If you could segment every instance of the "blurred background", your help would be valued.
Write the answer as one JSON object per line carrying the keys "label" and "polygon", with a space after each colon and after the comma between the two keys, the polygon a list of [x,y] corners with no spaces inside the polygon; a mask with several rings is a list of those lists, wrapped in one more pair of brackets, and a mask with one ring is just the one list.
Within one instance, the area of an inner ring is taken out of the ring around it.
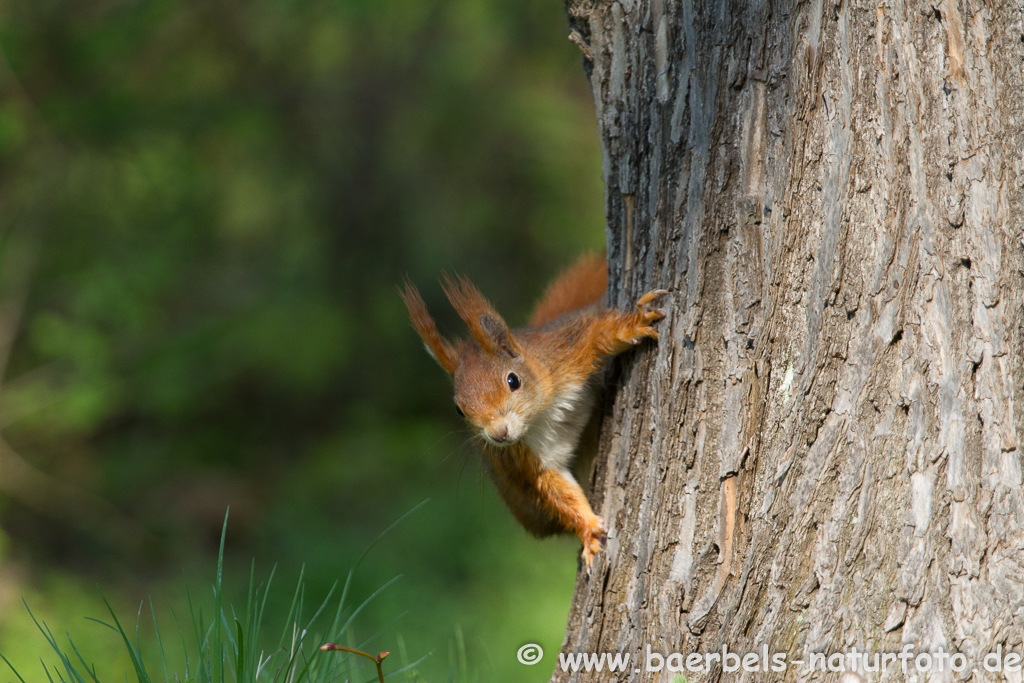
{"label": "blurred background", "polygon": [[[304,567],[308,600],[320,601],[378,534],[423,500],[430,499],[375,544],[354,575],[352,593],[357,602],[396,577],[354,620],[356,640],[416,660],[421,680],[546,681],[555,662],[574,582],[578,542],[573,538],[534,540],[516,525],[487,480],[453,406],[448,378],[427,356],[407,321],[396,287],[406,274],[419,285],[444,331],[464,334],[436,281],[445,268],[470,275],[513,324],[520,324],[549,279],[580,252],[604,242],[600,156],[591,96],[559,0],[202,0],[1,0],[0,7],[0,649],[30,681],[43,679],[39,658],[54,660],[21,600],[60,637],[66,630],[101,671],[123,671],[128,661],[117,635],[86,618],[105,616],[98,588],[129,621],[150,596],[161,620],[186,610],[184,584],[207,600],[225,509],[230,505],[225,562],[226,597],[243,603],[252,567],[258,579],[276,571],[267,621],[283,625],[294,584]],[[516,649],[531,641],[548,650],[542,666],[527,668],[515,661]]]}

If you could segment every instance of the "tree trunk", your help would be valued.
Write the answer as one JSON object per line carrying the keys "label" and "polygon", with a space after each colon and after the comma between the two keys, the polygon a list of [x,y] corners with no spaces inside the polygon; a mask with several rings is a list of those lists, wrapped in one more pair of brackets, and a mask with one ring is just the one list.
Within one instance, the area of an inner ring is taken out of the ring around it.
{"label": "tree trunk", "polygon": [[[939,0],[935,3],[737,0],[568,0],[571,36],[581,47],[594,96],[603,151],[612,304],[623,307],[654,286],[670,289],[671,308],[659,342],[623,359],[607,404],[594,482],[595,506],[610,528],[607,550],[577,582],[563,653],[631,653],[627,673],[555,671],[552,681],[672,681],[677,673],[646,671],[645,646],[658,653],[785,652],[786,671],[729,674],[729,680],[834,680],[839,674],[808,671],[812,653],[939,651],[964,653],[971,665],[962,673],[935,675],[940,679],[1004,680],[981,667],[985,653],[1021,649],[1024,632],[1024,499],[1020,443],[1023,427],[1024,221],[1024,28],[1019,1]],[[881,673],[862,673],[863,680],[906,680],[898,660]],[[710,674],[681,673],[689,680],[718,680],[724,673],[713,661]]]}

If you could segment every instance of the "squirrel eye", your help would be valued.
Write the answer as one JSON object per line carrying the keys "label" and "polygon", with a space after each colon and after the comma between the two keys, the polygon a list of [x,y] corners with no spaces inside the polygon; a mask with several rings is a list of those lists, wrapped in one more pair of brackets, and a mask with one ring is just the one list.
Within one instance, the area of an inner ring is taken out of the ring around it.
{"label": "squirrel eye", "polygon": [[456,411],[459,416],[465,418],[465,414],[461,408],[457,405],[456,404],[455,409]]}
{"label": "squirrel eye", "polygon": [[513,372],[509,372],[506,378],[506,381],[509,387],[510,391],[514,391],[518,390],[521,386],[521,380],[519,376]]}

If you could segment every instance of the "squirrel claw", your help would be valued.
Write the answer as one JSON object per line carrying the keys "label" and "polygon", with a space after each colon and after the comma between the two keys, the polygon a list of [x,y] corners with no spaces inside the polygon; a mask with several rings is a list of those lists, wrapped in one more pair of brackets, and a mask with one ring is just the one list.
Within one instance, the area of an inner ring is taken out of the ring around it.
{"label": "squirrel claw", "polygon": [[666,314],[664,310],[653,306],[654,302],[668,294],[667,290],[660,289],[649,291],[636,301],[637,316],[634,320],[634,327],[620,338],[633,346],[640,344],[645,339],[658,340],[658,333],[652,325],[665,318]]}
{"label": "squirrel claw", "polygon": [[602,518],[596,517],[590,528],[586,530],[581,539],[583,543],[583,547],[580,556],[581,566],[585,567],[588,574],[590,573],[595,556],[606,546],[607,540],[607,534]]}
{"label": "squirrel claw", "polygon": [[668,291],[663,289],[658,289],[656,290],[652,290],[641,296],[636,303],[637,308],[643,312],[648,306],[650,304],[668,294]]}
{"label": "squirrel claw", "polygon": [[665,318],[666,314],[663,309],[650,307],[655,301],[668,294],[667,290],[660,289],[658,290],[653,290],[645,294],[637,300],[636,305],[637,311],[644,322],[650,323],[656,322]]}
{"label": "squirrel claw", "polygon": [[639,344],[646,339],[658,340],[658,331],[654,328],[649,326],[647,327],[643,327],[636,330],[637,334],[630,342],[635,345]]}
{"label": "squirrel claw", "polygon": [[642,327],[635,330],[636,335],[629,339],[629,343],[635,346],[639,344],[646,339],[658,340],[658,331],[652,327],[648,326],[646,327]]}

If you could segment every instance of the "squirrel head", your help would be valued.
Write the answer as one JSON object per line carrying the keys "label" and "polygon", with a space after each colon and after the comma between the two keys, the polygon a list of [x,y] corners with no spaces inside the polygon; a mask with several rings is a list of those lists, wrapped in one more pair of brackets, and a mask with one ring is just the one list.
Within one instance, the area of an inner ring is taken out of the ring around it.
{"label": "squirrel head", "polygon": [[536,414],[543,409],[542,380],[532,371],[528,359],[524,358],[521,346],[503,319],[473,284],[463,277],[455,278],[445,275],[443,288],[454,309],[466,324],[471,336],[456,345],[441,337],[416,288],[407,281],[402,295],[413,325],[431,355],[452,378],[454,386],[456,410],[477,428],[489,443],[500,446],[511,445],[524,436]]}

